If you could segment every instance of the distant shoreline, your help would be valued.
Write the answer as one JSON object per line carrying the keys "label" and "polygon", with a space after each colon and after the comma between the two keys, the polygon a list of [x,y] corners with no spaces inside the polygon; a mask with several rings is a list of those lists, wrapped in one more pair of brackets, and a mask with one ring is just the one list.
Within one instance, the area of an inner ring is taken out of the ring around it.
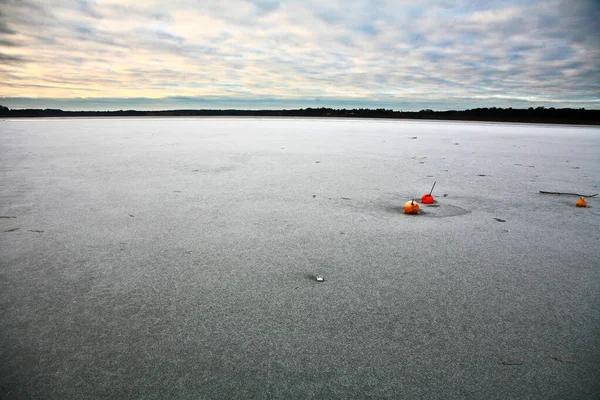
{"label": "distant shoreline", "polygon": [[527,123],[588,125],[600,125],[600,110],[546,108],[542,107],[525,109],[481,108],[459,111],[454,110],[444,111],[423,110],[416,112],[408,112],[383,109],[351,109],[312,108],[288,110],[178,110],[146,111],[130,110],[108,111],[65,111],[57,109],[11,109],[0,106],[0,118],[15,118],[98,117],[299,117],[322,118],[366,118],[420,120],[463,121]]}

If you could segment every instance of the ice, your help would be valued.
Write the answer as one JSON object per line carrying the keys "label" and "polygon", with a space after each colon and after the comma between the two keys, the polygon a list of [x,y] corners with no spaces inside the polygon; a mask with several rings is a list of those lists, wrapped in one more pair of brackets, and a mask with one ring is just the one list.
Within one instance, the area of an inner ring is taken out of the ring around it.
{"label": "ice", "polygon": [[[2,393],[10,397],[91,398],[95,397],[268,398],[430,397],[435,398],[591,398],[599,394],[598,332],[600,328],[600,202],[588,197],[588,208],[575,208],[578,197],[540,194],[538,190],[599,193],[600,131],[598,127],[431,121],[265,118],[71,118],[0,120],[0,270]],[[427,194],[436,180],[434,206],[422,205],[422,216],[403,215],[403,203]],[[315,285],[315,272],[327,277],[326,285]]]}

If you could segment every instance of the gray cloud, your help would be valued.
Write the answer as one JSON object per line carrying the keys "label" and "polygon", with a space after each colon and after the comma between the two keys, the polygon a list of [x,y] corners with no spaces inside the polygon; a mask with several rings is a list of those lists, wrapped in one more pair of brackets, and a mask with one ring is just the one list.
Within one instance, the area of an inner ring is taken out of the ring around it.
{"label": "gray cloud", "polygon": [[100,14],[97,10],[96,5],[96,1],[94,0],[78,0],[80,10],[85,14],[92,17],[97,18],[102,18],[102,14]]}
{"label": "gray cloud", "polygon": [[[24,88],[47,88],[62,89],[66,86],[64,85],[52,85],[30,84],[24,84],[18,83],[14,84],[10,83],[5,85],[7,85],[7,86],[21,89]],[[87,88],[83,87],[69,87],[69,89],[79,91],[94,91],[94,89]]]}
{"label": "gray cloud", "polygon": [[171,23],[175,21],[174,20],[171,14],[165,11],[157,11],[151,13],[152,18],[156,19],[155,20],[167,23]]}
{"label": "gray cloud", "polygon": [[90,35],[94,33],[95,31],[94,27],[88,24],[80,24],[75,26],[75,30],[79,33],[86,35]]}
{"label": "gray cloud", "polygon": [[259,13],[264,14],[272,12],[280,8],[280,2],[277,0],[250,0],[250,1],[259,11]]}
{"label": "gray cloud", "polygon": [[0,47],[15,47],[19,46],[18,42],[12,40],[6,39],[0,39]]}
{"label": "gray cloud", "polygon": [[10,28],[6,22],[7,21],[4,21],[0,20],[0,34],[11,35],[16,34],[16,31]]}
{"label": "gray cloud", "polygon": [[156,27],[154,32],[158,38],[163,39],[169,40],[181,43],[184,39],[183,37],[172,32],[167,29],[167,28],[163,26],[159,26],[157,27]]}
{"label": "gray cloud", "polygon": [[21,56],[17,55],[12,55],[8,54],[0,53],[0,61],[1,63],[14,64],[21,64],[29,61],[27,59]]}

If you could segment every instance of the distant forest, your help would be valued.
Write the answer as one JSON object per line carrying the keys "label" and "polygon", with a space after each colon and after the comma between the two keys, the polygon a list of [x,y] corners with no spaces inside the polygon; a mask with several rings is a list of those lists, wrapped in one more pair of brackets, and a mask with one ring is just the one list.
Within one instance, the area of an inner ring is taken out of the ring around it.
{"label": "distant forest", "polygon": [[121,110],[117,111],[65,111],[58,109],[11,109],[0,105],[0,117],[82,117],[165,116],[245,116],[268,117],[322,117],[367,118],[413,119],[434,120],[457,120],[536,123],[577,124],[600,125],[600,110],[594,110],[563,108],[549,108],[541,107],[524,109],[502,108],[479,108],[461,111],[452,110],[448,111],[435,111],[427,109],[416,112],[395,111],[390,109],[348,109],[312,108],[289,110],[236,110],[232,109],[224,110],[176,110],[154,111]]}

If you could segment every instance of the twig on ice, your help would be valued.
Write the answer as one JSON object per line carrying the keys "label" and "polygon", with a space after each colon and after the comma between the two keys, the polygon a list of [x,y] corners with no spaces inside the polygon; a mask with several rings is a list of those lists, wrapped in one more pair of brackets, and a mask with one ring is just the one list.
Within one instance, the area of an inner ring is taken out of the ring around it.
{"label": "twig on ice", "polygon": [[589,195],[574,193],[558,192],[540,191],[539,190],[540,193],[545,194],[565,195],[569,195],[587,197],[593,197],[598,196],[598,193]]}
{"label": "twig on ice", "polygon": [[431,195],[436,184],[436,181],[434,181],[434,183],[429,194],[431,197]]}

